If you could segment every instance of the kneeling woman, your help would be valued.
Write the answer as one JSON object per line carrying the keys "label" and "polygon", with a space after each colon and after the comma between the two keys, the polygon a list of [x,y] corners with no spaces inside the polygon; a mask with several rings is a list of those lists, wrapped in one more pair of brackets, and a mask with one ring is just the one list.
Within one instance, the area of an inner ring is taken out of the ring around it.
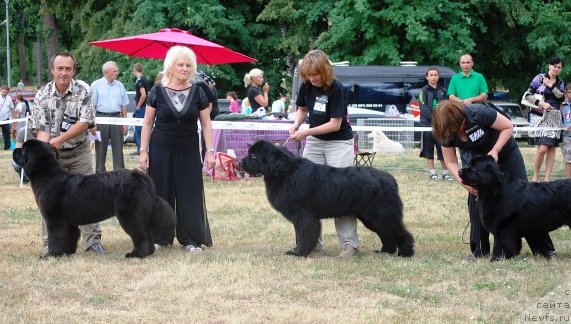
{"label": "kneeling woman", "polygon": [[[471,152],[471,156],[488,154],[494,158],[503,172],[507,175],[527,181],[527,175],[523,158],[515,140],[512,136],[513,126],[510,120],[489,106],[482,104],[471,104],[463,107],[459,104],[449,100],[444,100],[439,103],[433,114],[432,125],[434,138],[441,143],[445,163],[450,173],[469,193],[469,215],[471,224],[470,235],[470,243],[472,254],[469,255],[469,259],[486,256],[490,253],[489,234],[482,225],[479,217],[481,206],[476,200],[478,193],[477,189],[463,184],[458,174],[459,166],[455,148],[462,149]],[[548,233],[525,236],[534,255],[539,253],[550,260],[558,259],[554,247]]]}

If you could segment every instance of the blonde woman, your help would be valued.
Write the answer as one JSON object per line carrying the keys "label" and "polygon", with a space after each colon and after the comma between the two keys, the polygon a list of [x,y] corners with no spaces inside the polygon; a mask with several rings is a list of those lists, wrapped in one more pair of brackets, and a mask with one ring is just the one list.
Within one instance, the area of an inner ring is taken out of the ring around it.
{"label": "blonde woman", "polygon": [[[201,88],[193,85],[191,81],[197,66],[195,53],[185,46],[173,46],[167,53],[164,63],[164,75],[160,84],[156,84],[150,91],[147,100],[147,105],[142,127],[141,144],[139,160],[141,170],[147,170],[157,189],[157,193],[166,200],[176,211],[177,222],[176,229],[176,239],[189,252],[202,252],[202,246],[212,246],[212,240],[206,211],[202,173],[202,166],[197,121],[200,121],[207,150],[205,161],[210,169],[215,165],[208,97]],[[174,230],[172,233],[153,233],[156,248],[172,244],[175,236]]]}
{"label": "blonde woman", "polygon": [[252,111],[255,112],[261,107],[267,108],[269,104],[269,100],[268,95],[270,87],[268,83],[264,83],[263,71],[259,69],[255,68],[245,75],[244,80],[245,87],[249,88],[248,89],[247,94]]}

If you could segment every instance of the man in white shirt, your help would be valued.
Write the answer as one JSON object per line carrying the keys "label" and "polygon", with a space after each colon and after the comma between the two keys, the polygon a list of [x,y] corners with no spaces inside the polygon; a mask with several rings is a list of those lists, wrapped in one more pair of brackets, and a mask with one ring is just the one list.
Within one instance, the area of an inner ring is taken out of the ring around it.
{"label": "man in white shirt", "polygon": [[[108,61],[102,66],[103,77],[95,81],[91,84],[91,88],[94,106],[96,111],[96,117],[127,117],[127,107],[129,100],[125,88],[121,82],[117,80],[118,72],[118,65],[112,61]],[[95,145],[96,161],[96,172],[106,172],[105,164],[107,155],[108,144],[111,143],[113,159],[113,170],[124,168],[123,143],[125,134],[127,134],[128,126],[97,124],[97,129],[100,133],[101,141],[96,141]]]}
{"label": "man in white shirt", "polygon": [[[9,89],[7,86],[2,86],[0,93],[0,121],[4,122],[10,119],[14,114],[14,105],[11,97],[8,95]],[[11,123],[6,123],[1,125],[2,130],[2,134],[4,142],[4,150],[10,150],[11,144]]]}

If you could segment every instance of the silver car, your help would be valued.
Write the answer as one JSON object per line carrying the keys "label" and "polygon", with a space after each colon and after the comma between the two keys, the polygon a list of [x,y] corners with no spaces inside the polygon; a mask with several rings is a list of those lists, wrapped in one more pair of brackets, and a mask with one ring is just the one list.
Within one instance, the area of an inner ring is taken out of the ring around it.
{"label": "silver car", "polygon": [[507,114],[510,118],[514,127],[514,137],[517,139],[528,139],[529,135],[529,131],[519,131],[517,127],[528,127],[530,126],[528,121],[522,110],[521,106],[517,103],[504,101],[490,101],[492,104]]}

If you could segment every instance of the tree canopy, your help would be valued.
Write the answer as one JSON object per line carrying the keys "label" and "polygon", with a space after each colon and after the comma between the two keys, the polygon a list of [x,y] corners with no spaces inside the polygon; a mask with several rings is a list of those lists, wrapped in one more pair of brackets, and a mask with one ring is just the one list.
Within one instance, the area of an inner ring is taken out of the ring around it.
{"label": "tree canopy", "polygon": [[[105,61],[114,60],[121,66],[119,78],[128,88],[133,86],[132,64],[139,62],[144,63],[146,75],[150,78],[162,70],[162,61],[134,58],[89,45],[90,41],[154,32],[166,27],[188,30],[196,35],[258,59],[258,64],[246,63],[199,67],[216,80],[219,93],[233,90],[245,97],[243,77],[253,67],[262,69],[271,87],[271,97],[276,98],[280,92],[289,94],[293,70],[297,62],[310,49],[319,48],[328,53],[332,61],[349,61],[351,65],[395,65],[402,61],[415,61],[423,65],[442,65],[457,69],[460,54],[471,53],[475,62],[475,69],[485,75],[492,89],[508,89],[515,99],[527,86],[534,75],[547,69],[546,61],[550,56],[571,57],[571,1],[516,0],[508,1],[478,0],[444,0],[431,3],[419,0],[339,0],[335,1],[323,0],[306,1],[296,0],[239,0],[167,1],[145,0],[125,1],[103,0],[11,0],[9,4],[11,50],[12,85],[22,78],[28,84],[41,84],[49,81],[48,57],[59,51],[70,51],[76,55],[79,65],[77,77],[90,82],[101,77],[101,66]],[[567,66],[562,73],[563,80],[570,80],[571,71]],[[6,80],[6,67],[4,62],[0,76]]]}

